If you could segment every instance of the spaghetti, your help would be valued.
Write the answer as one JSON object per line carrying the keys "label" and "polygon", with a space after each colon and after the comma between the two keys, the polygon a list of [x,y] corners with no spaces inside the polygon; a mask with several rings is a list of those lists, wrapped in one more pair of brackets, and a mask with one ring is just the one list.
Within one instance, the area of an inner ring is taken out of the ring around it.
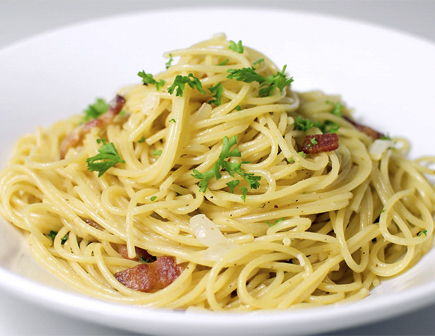
{"label": "spaghetti", "polygon": [[394,276],[408,269],[431,248],[433,232],[434,189],[423,175],[434,171],[406,158],[409,144],[402,138],[391,139],[354,121],[339,97],[316,91],[298,94],[290,89],[291,79],[263,54],[232,41],[221,34],[188,48],[167,53],[167,69],[155,76],[140,71],[142,83],[122,88],[105,113],[84,121],[83,116],[76,116],[22,137],[16,144],[12,159],[0,176],[0,214],[25,232],[35,258],[56,276],[82,292],[100,299],[152,307],[241,311],[305,307],[361,299],[384,278]]}

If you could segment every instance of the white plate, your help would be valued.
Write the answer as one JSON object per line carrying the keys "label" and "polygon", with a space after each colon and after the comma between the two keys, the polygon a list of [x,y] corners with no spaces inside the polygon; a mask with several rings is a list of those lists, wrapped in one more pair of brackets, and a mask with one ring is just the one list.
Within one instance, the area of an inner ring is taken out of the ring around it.
{"label": "white plate", "polygon": [[[109,99],[120,86],[138,81],[137,71],[156,73],[163,69],[165,61],[161,56],[164,51],[184,47],[205,39],[217,32],[226,32],[230,39],[237,40],[267,54],[280,66],[286,64],[295,81],[292,87],[297,90],[321,89],[329,93],[340,93],[348,104],[356,108],[356,117],[364,122],[391,135],[403,135],[411,139],[414,146],[413,156],[432,152],[433,89],[435,46],[419,39],[392,31],[355,22],[304,13],[253,9],[215,9],[210,8],[155,12],[96,21],[46,34],[0,51],[0,132],[2,140],[0,163],[4,167],[14,142],[22,133],[34,131],[37,125],[47,126],[57,120],[78,113],[97,97]],[[247,335],[302,334],[328,331],[375,321],[400,314],[435,302],[435,274],[431,267],[435,261],[435,250],[428,254],[409,272],[395,279],[383,283],[367,298],[354,304],[331,306],[317,309],[241,314],[190,313],[117,305],[92,299],[77,293],[60,283],[33,261],[21,236],[3,219],[0,223],[0,286],[26,299],[71,316],[127,330],[162,335],[175,332],[180,335],[229,334]]]}

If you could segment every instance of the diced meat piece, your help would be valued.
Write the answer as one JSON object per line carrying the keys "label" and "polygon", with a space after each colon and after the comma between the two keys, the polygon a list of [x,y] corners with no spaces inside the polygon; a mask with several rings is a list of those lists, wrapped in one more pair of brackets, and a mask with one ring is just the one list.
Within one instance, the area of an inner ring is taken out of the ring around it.
{"label": "diced meat piece", "polygon": [[91,128],[97,127],[101,128],[105,127],[112,122],[122,109],[125,103],[125,100],[122,96],[118,95],[110,102],[107,112],[102,115],[98,118],[87,122],[77,127],[70,133],[66,136],[62,143],[60,147],[60,158],[64,159],[66,154],[70,148],[74,147],[82,140],[83,136],[90,132]]}
{"label": "diced meat piece", "polygon": [[116,279],[125,286],[134,290],[145,292],[149,292],[155,289],[162,289],[168,286],[179,277],[183,270],[182,266],[178,265],[173,257],[165,256],[158,258],[155,262],[147,264],[140,264],[134,267],[119,272],[115,274]]}
{"label": "diced meat piece", "polygon": [[[145,260],[149,259],[150,260],[154,260],[153,256],[149,254],[146,250],[138,247],[135,247],[136,257],[130,260],[138,261],[142,259]],[[118,249],[118,252],[122,257],[126,259],[130,259],[128,256],[128,254],[127,245],[123,244],[119,244],[117,245]]]}
{"label": "diced meat piece", "polygon": [[331,151],[336,150],[339,146],[339,136],[335,133],[326,133],[324,134],[308,135],[304,140],[302,148],[302,151],[307,154],[314,154],[318,153]]}
{"label": "diced meat piece", "polygon": [[356,122],[349,117],[347,116],[343,116],[344,119],[350,123],[356,128],[360,131],[366,134],[376,140],[377,139],[379,139],[385,135],[367,126],[365,126]]}
{"label": "diced meat piece", "polygon": [[84,221],[89,225],[95,228],[96,229],[103,231],[105,230],[104,227],[103,227],[93,220],[88,218],[84,219]]}

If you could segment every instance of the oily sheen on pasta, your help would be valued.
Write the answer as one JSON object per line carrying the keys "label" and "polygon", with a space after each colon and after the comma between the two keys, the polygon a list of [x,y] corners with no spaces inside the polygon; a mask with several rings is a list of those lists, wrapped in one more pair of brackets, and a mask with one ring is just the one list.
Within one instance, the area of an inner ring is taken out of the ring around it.
{"label": "oily sheen on pasta", "polygon": [[405,157],[410,145],[402,138],[389,139],[384,130],[375,130],[354,120],[339,96],[325,94],[319,91],[300,93],[291,90],[292,78],[285,74],[286,67],[278,67],[265,55],[218,34],[189,48],[166,53],[161,72],[153,75],[140,68],[137,84],[122,88],[108,107],[101,100],[89,110],[108,112],[88,116],[78,115],[22,137],[17,142],[10,162],[0,174],[1,215],[24,231],[35,258],[54,275],[82,292],[100,299],[135,305],[176,309],[197,309],[239,311],[294,308],[323,305],[365,298],[382,279],[395,276],[409,269],[432,245],[435,192],[424,176],[434,172],[421,163],[435,159],[428,157],[413,162]]}

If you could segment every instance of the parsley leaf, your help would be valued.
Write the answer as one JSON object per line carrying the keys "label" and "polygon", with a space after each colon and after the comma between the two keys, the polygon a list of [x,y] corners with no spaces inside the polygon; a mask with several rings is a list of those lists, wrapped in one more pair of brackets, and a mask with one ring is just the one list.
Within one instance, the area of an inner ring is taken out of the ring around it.
{"label": "parsley leaf", "polygon": [[237,44],[233,41],[229,41],[229,49],[239,53],[243,53],[244,52],[244,48],[240,39]]}
{"label": "parsley leaf", "polygon": [[417,236],[421,236],[423,233],[426,237],[427,235],[427,230],[424,230],[420,231],[417,235]]}
{"label": "parsley leaf", "polygon": [[223,92],[223,87],[221,83],[219,81],[219,83],[212,87],[211,87],[208,89],[215,99],[212,100],[207,103],[213,103],[217,106],[221,105],[221,99]]}
{"label": "parsley leaf", "polygon": [[156,200],[157,198],[157,196],[153,196],[151,197],[150,198],[150,199],[152,202]]}
{"label": "parsley leaf", "polygon": [[273,226],[279,223],[280,222],[284,221],[286,219],[282,218],[279,218],[281,219],[278,219],[274,222],[276,223],[271,223],[268,221],[265,222],[270,226]]}
{"label": "parsley leaf", "polygon": [[263,61],[264,63],[264,58],[260,58],[262,59],[259,59],[254,62],[253,61],[253,65],[257,65],[262,63]]}
{"label": "parsley leaf", "polygon": [[313,139],[312,137],[310,141],[312,145],[317,145],[318,143],[318,142],[316,138],[317,137],[313,137]]}
{"label": "parsley leaf", "polygon": [[151,84],[155,85],[157,90],[158,92],[166,82],[162,79],[158,81],[157,81],[154,79],[152,74],[148,74],[144,72],[146,71],[142,71],[138,73],[138,76],[141,77],[144,84],[144,85]]}
{"label": "parsley leaf", "polygon": [[334,116],[335,115],[339,117],[342,117],[342,112],[343,106],[339,101],[338,104],[337,102],[331,112]]}
{"label": "parsley leaf", "polygon": [[142,257],[144,256],[139,256],[139,262],[142,263],[146,263],[146,264],[154,262],[156,259],[156,257],[146,258]]}
{"label": "parsley leaf", "polygon": [[241,107],[242,106],[238,105],[233,108],[236,109],[234,110],[241,111]]}
{"label": "parsley leaf", "polygon": [[340,128],[339,124],[336,123],[328,120],[323,123],[323,124],[319,121],[315,121],[315,122],[308,119],[304,119],[303,117],[299,116],[297,116],[294,123],[294,130],[300,130],[305,132],[309,130],[310,128],[315,127],[319,128],[322,132],[323,133],[337,133],[338,129]]}
{"label": "parsley leaf", "polygon": [[388,135],[384,135],[379,138],[381,140],[392,140],[390,136],[387,134]]}
{"label": "parsley leaf", "polygon": [[225,184],[230,188],[231,193],[234,193],[234,188],[239,185],[240,181],[241,180],[235,180],[231,181]]}
{"label": "parsley leaf", "polygon": [[106,143],[106,140],[98,139],[97,141],[98,143],[103,142],[103,144],[98,150],[99,154],[89,158],[86,160],[87,164],[87,169],[91,171],[99,171],[98,177],[104,174],[107,170],[113,166],[118,163],[126,163],[119,155],[113,143]]}
{"label": "parsley leaf", "polygon": [[244,186],[241,187],[241,188],[243,196],[241,196],[242,199],[245,203],[246,201],[246,200],[248,189]]}
{"label": "parsley leaf", "polygon": [[101,98],[97,98],[94,103],[94,104],[88,106],[88,108],[84,111],[85,117],[84,115],[83,120],[84,122],[88,121],[92,119],[96,119],[102,115],[102,114],[106,113],[109,107],[109,105],[105,100]]}
{"label": "parsley leaf", "polygon": [[223,147],[218,159],[214,166],[209,171],[202,173],[194,169],[192,176],[200,180],[198,184],[201,192],[205,192],[207,188],[209,181],[213,178],[219,180],[222,176],[220,172],[221,169],[226,170],[233,178],[236,173],[245,179],[245,181],[249,183],[250,188],[255,189],[259,188],[261,176],[257,176],[253,173],[247,173],[241,169],[241,164],[250,163],[246,161],[239,163],[235,163],[224,160],[231,157],[240,157],[241,155],[240,151],[236,148],[231,150],[232,147],[237,144],[237,136],[233,136],[230,141],[226,135],[223,140]]}
{"label": "parsley leaf", "polygon": [[293,82],[293,78],[286,78],[285,72],[287,65],[285,65],[280,73],[279,71],[274,75],[264,77],[257,73],[255,67],[248,68],[234,69],[230,69],[226,71],[230,73],[226,78],[249,83],[254,82],[254,81],[258,82],[262,86],[258,94],[262,97],[271,96],[276,88],[280,88],[281,94],[286,86]]}
{"label": "parsley leaf", "polygon": [[138,140],[138,143],[144,143],[146,139],[143,135],[142,138]]}
{"label": "parsley leaf", "polygon": [[265,80],[261,75],[256,72],[254,67],[250,67],[252,68],[231,69],[227,70],[227,72],[231,74],[226,77],[229,79],[233,79],[239,81],[241,81],[247,83],[251,83],[255,81],[259,82],[260,84],[264,82]]}
{"label": "parsley leaf", "polygon": [[172,61],[173,61],[172,54],[169,54],[169,58],[170,57],[167,63],[165,65],[167,70],[171,65]]}
{"label": "parsley leaf", "polygon": [[310,128],[315,127],[320,127],[322,123],[318,122],[314,122],[308,119],[304,119],[303,117],[299,116],[297,116],[294,123],[294,130],[300,130],[304,132],[308,131]]}
{"label": "parsley leaf", "polygon": [[168,92],[172,95],[176,87],[176,96],[178,96],[182,97],[185,86],[185,84],[188,84],[191,88],[195,88],[201,93],[206,96],[206,93],[202,87],[202,84],[198,78],[194,76],[191,72],[188,76],[177,75],[172,85],[168,88]]}
{"label": "parsley leaf", "polygon": [[227,59],[226,59],[223,61],[215,65],[222,66],[226,65],[229,61],[228,57]]}
{"label": "parsley leaf", "polygon": [[[56,231],[51,230],[49,234],[48,233],[48,237],[52,239],[53,241],[53,243],[56,236],[57,236],[58,232]],[[68,238],[68,234],[67,234],[63,237],[62,237],[61,242],[62,246],[67,241],[69,237]]]}
{"label": "parsley leaf", "polygon": [[293,82],[293,78],[287,78],[285,72],[287,65],[284,65],[284,66],[281,72],[278,71],[275,75],[264,77],[265,82],[261,85],[264,87],[260,89],[259,94],[262,97],[271,96],[277,87],[278,88],[279,88],[281,93],[282,93],[285,87]]}
{"label": "parsley leaf", "polygon": [[160,156],[162,154],[162,150],[153,150],[153,154],[152,152],[153,155]]}

